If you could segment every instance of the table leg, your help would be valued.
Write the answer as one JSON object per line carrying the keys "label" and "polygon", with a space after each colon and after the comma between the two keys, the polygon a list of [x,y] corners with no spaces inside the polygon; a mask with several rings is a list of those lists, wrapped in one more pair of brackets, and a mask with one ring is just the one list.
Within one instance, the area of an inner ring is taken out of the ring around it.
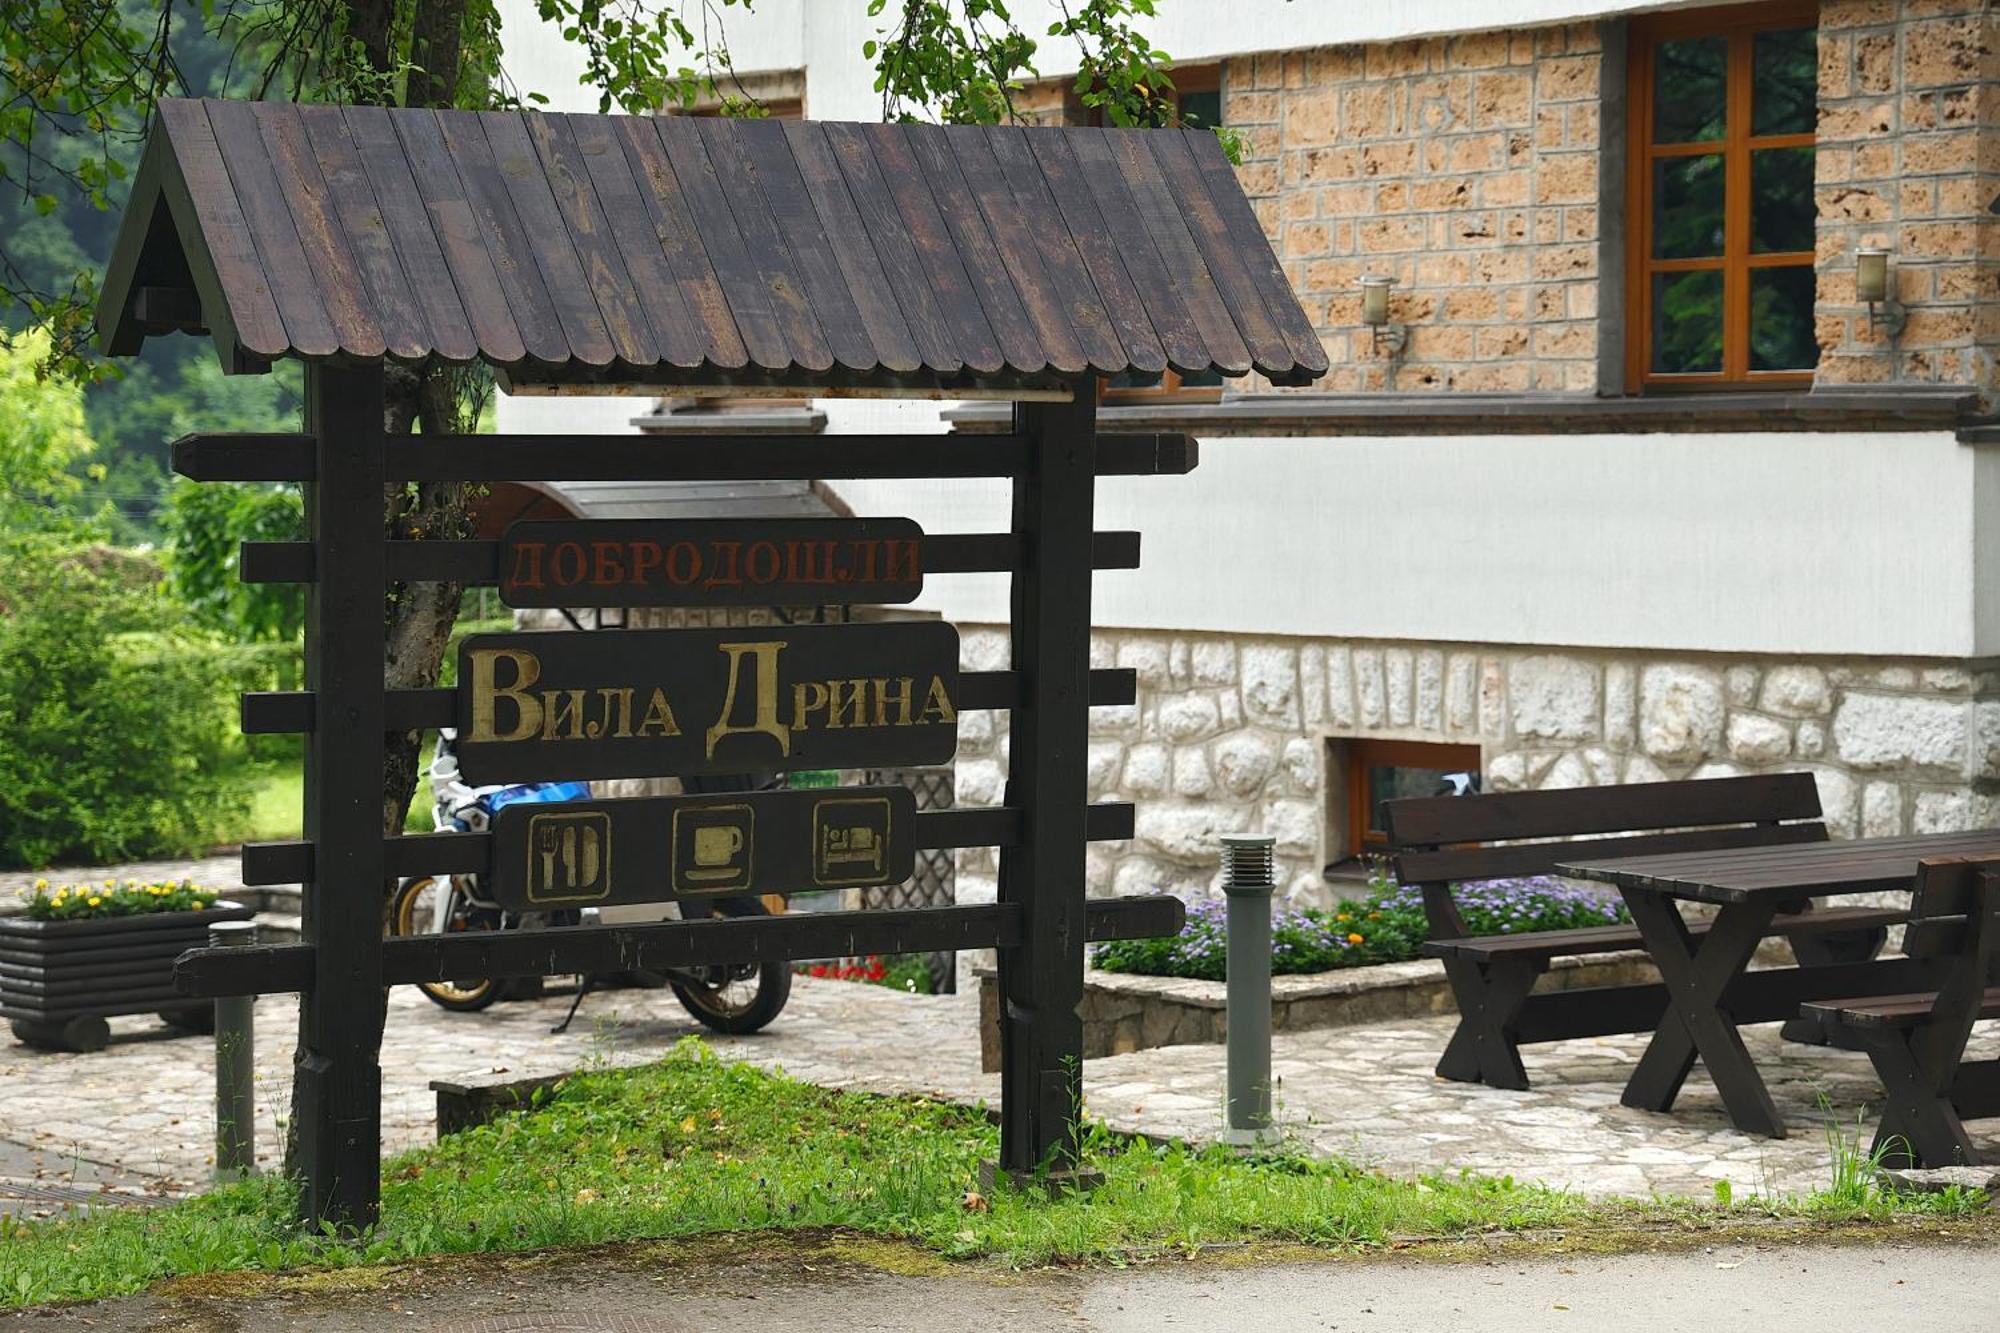
{"label": "table leg", "polygon": [[1642,890],[1624,889],[1622,893],[1650,956],[1661,972],[1668,994],[1669,1009],[1630,1078],[1621,1100],[1626,1106],[1663,1112],[1671,1108],[1697,1056],[1702,1060],[1737,1129],[1773,1138],[1786,1138],[1784,1125],[1731,1017],[1720,1003],[1726,988],[1749,964],[1774,914],[1774,903],[1729,904],[1720,909],[1710,930],[1697,945],[1670,897]]}

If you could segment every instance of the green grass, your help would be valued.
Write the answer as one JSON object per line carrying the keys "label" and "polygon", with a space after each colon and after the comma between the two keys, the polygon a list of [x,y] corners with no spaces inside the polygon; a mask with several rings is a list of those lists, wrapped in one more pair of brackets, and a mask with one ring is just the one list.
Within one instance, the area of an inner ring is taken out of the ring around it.
{"label": "green grass", "polygon": [[[248,810],[240,826],[227,831],[224,843],[298,838],[302,833],[303,765],[299,759],[245,765],[242,780],[250,795]],[[405,821],[405,832],[428,832],[433,831],[429,778],[420,779]]]}
{"label": "green grass", "polygon": [[[169,1277],[236,1271],[350,1267],[449,1254],[513,1251],[719,1234],[831,1228],[914,1242],[946,1256],[1028,1265],[1065,1260],[1112,1260],[1228,1242],[1261,1241],[1347,1249],[1489,1232],[1629,1226],[1647,1221],[1674,1226],[1745,1216],[1750,1204],[1712,1210],[1685,1201],[1606,1205],[1504,1179],[1452,1176],[1392,1180],[1337,1161],[1282,1157],[1255,1160],[1092,1133],[1085,1154],[1107,1177],[1095,1192],[1052,1200],[999,1187],[990,1199],[973,1199],[980,1163],[997,1153],[997,1132],[982,1113],[927,1101],[826,1091],[745,1065],[725,1064],[692,1039],[655,1066],[575,1076],[541,1106],[398,1157],[385,1166],[384,1222],[368,1235],[345,1241],[309,1234],[290,1221],[290,1192],[273,1180],[236,1185],[159,1210],[115,1210],[75,1220],[0,1225],[0,1306],[83,1300],[133,1291]],[[1866,1210],[1805,1201],[1796,1211],[1866,1217]]]}

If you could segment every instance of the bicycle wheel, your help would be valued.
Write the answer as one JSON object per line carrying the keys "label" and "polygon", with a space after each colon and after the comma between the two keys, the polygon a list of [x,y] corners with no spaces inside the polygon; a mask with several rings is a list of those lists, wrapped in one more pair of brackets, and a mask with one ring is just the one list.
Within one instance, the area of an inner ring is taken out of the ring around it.
{"label": "bicycle wheel", "polygon": [[[788,1001],[793,976],[789,964],[779,963],[719,965],[673,971],[671,984],[678,1000],[696,1020],[709,1029],[731,1036],[758,1032],[776,1018]],[[730,917],[768,915],[768,909],[755,898],[729,898],[712,901],[709,914]],[[690,904],[683,907],[684,914],[693,915]]]}
{"label": "bicycle wheel", "polygon": [[[424,876],[402,881],[391,905],[390,932],[393,936],[409,937],[438,933],[438,919],[450,881],[442,877]],[[464,1012],[483,1010],[500,998],[501,987],[494,978],[420,982],[419,989],[434,1003],[448,1010]],[[461,894],[454,894],[447,931],[498,930],[501,924],[497,911],[475,907]]]}

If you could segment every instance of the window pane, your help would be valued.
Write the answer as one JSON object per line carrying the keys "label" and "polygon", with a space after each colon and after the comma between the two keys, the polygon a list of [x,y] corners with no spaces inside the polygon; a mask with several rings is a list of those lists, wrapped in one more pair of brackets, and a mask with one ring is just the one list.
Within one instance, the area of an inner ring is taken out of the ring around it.
{"label": "window pane", "polygon": [[1816,29],[1808,28],[1761,32],[1754,36],[1752,135],[1766,135],[1813,132],[1816,127],[1817,65]]}
{"label": "window pane", "polygon": [[1447,775],[1455,770],[1399,766],[1370,766],[1367,770],[1369,831],[1385,830],[1386,822],[1381,805],[1387,800],[1448,794]]}
{"label": "window pane", "polygon": [[1816,275],[1809,265],[1753,269],[1750,278],[1751,306],[1751,369],[1756,370],[1788,370],[1811,369],[1816,365],[1818,354],[1813,319]]}
{"label": "window pane", "polygon": [[1223,383],[1223,377],[1220,373],[1211,370],[1180,376],[1179,386],[1184,389],[1221,387]]}
{"label": "window pane", "polygon": [[1815,244],[1814,148],[1765,149],[1751,154],[1752,251],[1759,253],[1810,251]]}
{"label": "window pane", "polygon": [[1111,391],[1120,390],[1157,389],[1162,384],[1162,375],[1157,372],[1148,373],[1132,371],[1110,376],[1105,381],[1106,389]]}
{"label": "window pane", "polygon": [[1660,43],[1654,58],[1654,140],[1658,143],[1678,143],[1721,139],[1724,134],[1726,111],[1726,75],[1729,46],[1726,37],[1710,36]]}
{"label": "window pane", "polygon": [[1654,165],[1653,252],[1655,258],[1699,258],[1723,255],[1725,236],[1725,158],[1719,154],[1698,156],[1655,159]]}
{"label": "window pane", "polygon": [[1179,100],[1182,124],[1189,127],[1212,128],[1222,123],[1221,95],[1219,91],[1182,93]]}
{"label": "window pane", "polygon": [[1664,374],[1714,372],[1722,369],[1723,309],[1724,276],[1720,270],[1654,274],[1652,285],[1652,372]]}

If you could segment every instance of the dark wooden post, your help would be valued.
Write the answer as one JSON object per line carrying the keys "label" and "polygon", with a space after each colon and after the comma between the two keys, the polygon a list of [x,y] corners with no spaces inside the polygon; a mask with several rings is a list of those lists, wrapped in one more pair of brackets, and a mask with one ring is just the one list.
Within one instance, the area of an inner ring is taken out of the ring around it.
{"label": "dark wooden post", "polygon": [[1085,379],[1071,404],[1017,403],[1015,431],[1030,438],[1031,462],[1014,482],[1013,525],[1026,547],[1011,584],[1012,665],[1020,679],[1020,694],[1011,714],[1007,804],[1022,811],[1023,840],[1000,853],[998,897],[1024,909],[1022,944],[998,953],[1002,1013],[1002,1171],[1018,1181],[1047,1165],[1057,1180],[1075,1168],[1075,1131],[1081,1103],[1082,1026],[1080,1016],[1085,936],[1086,766],[1091,589],[1089,564],[1096,466],[1094,381]]}
{"label": "dark wooden post", "polygon": [[315,479],[303,486],[308,534],[316,548],[316,580],[308,589],[305,637],[306,687],[316,699],[316,718],[305,745],[304,833],[313,850],[312,870],[303,894],[303,935],[313,957],[311,985],[303,994],[295,1074],[291,1166],[302,1181],[301,1215],[347,1228],[367,1227],[379,1217],[380,1050],[385,1014],[382,962],[385,867],[382,820],[385,714],[384,667],[385,507],[384,372],[379,364],[342,369],[308,364],[305,378],[307,431],[315,437]]}

